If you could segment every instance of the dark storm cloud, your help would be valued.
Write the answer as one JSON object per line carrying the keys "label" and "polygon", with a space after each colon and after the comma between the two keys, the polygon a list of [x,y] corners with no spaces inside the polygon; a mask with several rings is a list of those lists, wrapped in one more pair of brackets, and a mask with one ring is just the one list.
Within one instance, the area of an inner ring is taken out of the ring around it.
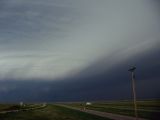
{"label": "dark storm cloud", "polygon": [[[160,82],[159,80],[160,58],[159,54],[160,50],[157,46],[156,49],[151,49],[144,53],[139,53],[135,56],[128,59],[118,64],[112,68],[108,70],[109,69],[98,68],[99,67],[108,65],[107,62],[99,62],[98,66],[97,64],[91,66],[87,69],[80,73],[75,76],[73,76],[64,80],[50,81],[46,81],[42,80],[40,81],[36,80],[20,81],[12,80],[1,81],[1,87],[0,91],[1,95],[1,101],[6,102],[15,102],[22,101],[31,102],[38,101],[40,102],[45,101],[49,102],[58,101],[77,101],[100,100],[104,100],[127,99],[131,99],[132,95],[131,94],[131,76],[128,70],[130,66],[134,64],[137,68],[136,73],[136,77],[137,99],[143,99],[160,98],[160,91],[159,86]],[[100,60],[103,61],[105,60]]]}
{"label": "dark storm cloud", "polygon": [[[160,27],[159,23],[160,19],[159,14],[158,1],[142,0],[143,1],[135,0],[124,0],[120,1],[104,0],[96,1],[98,0],[59,0],[26,0],[1,0],[0,16],[0,66],[3,66],[3,69],[0,69],[0,79],[11,78],[23,79],[40,78],[51,78],[56,79],[59,77],[63,78],[67,76],[73,75],[89,66],[94,62],[104,57],[109,57],[114,51],[118,51],[115,56],[115,61],[120,62],[122,59],[130,57],[138,51],[142,51],[149,49],[159,38],[159,33]],[[8,75],[18,67],[16,66],[21,66],[19,70],[16,70],[12,76]],[[127,54],[122,58],[118,59],[118,55],[124,54],[123,53]],[[132,49],[136,49],[137,51],[133,51]],[[44,57],[47,53],[48,57]],[[50,66],[54,66],[51,70]],[[30,72],[25,71],[29,69]],[[2,56],[9,56],[5,57]]]}
{"label": "dark storm cloud", "polygon": [[122,99],[126,99],[131,98],[131,86],[130,75],[128,71],[129,67],[133,65],[137,66],[136,75],[136,82],[138,94],[138,98],[151,98],[159,97],[159,77],[160,59],[159,55],[160,51],[159,47],[160,43],[160,23],[160,8],[159,10],[160,1],[152,0],[123,0],[119,1],[107,0],[50,0],[1,0],[0,3],[0,101],[6,102],[33,101],[61,101],[84,100]]}

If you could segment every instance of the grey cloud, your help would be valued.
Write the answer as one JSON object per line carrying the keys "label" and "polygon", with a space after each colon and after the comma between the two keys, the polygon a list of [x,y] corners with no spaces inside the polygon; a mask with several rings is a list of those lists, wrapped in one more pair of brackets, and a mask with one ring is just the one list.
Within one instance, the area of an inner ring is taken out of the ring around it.
{"label": "grey cloud", "polygon": [[[78,73],[90,66],[100,59],[106,58],[110,66],[105,67],[111,67],[133,56],[138,52],[142,52],[146,51],[156,43],[159,44],[160,19],[159,14],[158,1],[141,0],[143,1],[136,0],[134,1],[129,0],[115,1],[111,0],[105,1],[107,0],[84,0],[80,1],[70,0],[45,0],[47,1],[39,0],[6,0],[1,0],[0,16],[0,65],[4,67],[0,71],[1,76],[8,76],[9,71],[15,71],[15,76],[24,76],[14,70],[20,65],[25,77],[25,73],[26,69],[29,69],[28,77],[43,77],[53,78],[70,76]],[[53,65],[53,68],[48,66]],[[36,69],[35,66],[39,66]]]}

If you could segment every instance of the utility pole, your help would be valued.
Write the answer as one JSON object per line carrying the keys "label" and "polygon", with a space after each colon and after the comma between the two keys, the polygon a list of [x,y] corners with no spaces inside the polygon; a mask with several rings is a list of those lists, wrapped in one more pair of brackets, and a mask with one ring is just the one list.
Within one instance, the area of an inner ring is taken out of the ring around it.
{"label": "utility pole", "polygon": [[131,68],[127,71],[131,72],[132,82],[132,89],[134,102],[134,108],[136,120],[138,120],[137,106],[136,100],[136,96],[135,83],[135,75],[134,70],[135,72],[136,67],[133,67]]}

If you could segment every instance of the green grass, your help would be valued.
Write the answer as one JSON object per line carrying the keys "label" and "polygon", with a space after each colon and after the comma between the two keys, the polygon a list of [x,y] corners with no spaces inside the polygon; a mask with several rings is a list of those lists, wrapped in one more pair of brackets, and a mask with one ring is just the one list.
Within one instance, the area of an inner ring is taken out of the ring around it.
{"label": "green grass", "polygon": [[[86,106],[87,110],[88,109],[99,111],[112,113],[124,115],[130,116],[134,116],[134,106],[132,101],[117,101],[113,102],[93,102],[93,104],[89,106]],[[138,108],[138,116],[142,118],[153,119],[155,119],[160,118],[160,100],[148,100],[144,101],[139,101],[137,102]],[[67,104],[67,105],[80,108],[82,109],[84,107],[84,103],[69,103],[71,104]]]}
{"label": "green grass", "polygon": [[54,105],[50,105],[52,104],[48,105],[46,105],[48,106],[42,109],[33,110],[27,111],[23,111],[15,113],[0,114],[0,120],[108,120],[108,119],[93,115],[85,113],[78,111],[73,110],[66,108]]}
{"label": "green grass", "polygon": [[0,104],[0,111],[4,111],[15,110],[24,109],[38,107],[42,105],[39,104],[25,104],[25,106],[21,106],[17,104]]}
{"label": "green grass", "polygon": [[0,111],[3,111],[13,106],[13,104],[0,104]]}

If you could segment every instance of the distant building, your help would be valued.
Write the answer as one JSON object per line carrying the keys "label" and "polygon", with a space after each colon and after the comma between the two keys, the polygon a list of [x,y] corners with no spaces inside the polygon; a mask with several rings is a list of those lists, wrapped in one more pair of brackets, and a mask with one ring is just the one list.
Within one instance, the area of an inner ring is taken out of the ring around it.
{"label": "distant building", "polygon": [[90,102],[86,102],[86,105],[92,105],[92,103]]}

